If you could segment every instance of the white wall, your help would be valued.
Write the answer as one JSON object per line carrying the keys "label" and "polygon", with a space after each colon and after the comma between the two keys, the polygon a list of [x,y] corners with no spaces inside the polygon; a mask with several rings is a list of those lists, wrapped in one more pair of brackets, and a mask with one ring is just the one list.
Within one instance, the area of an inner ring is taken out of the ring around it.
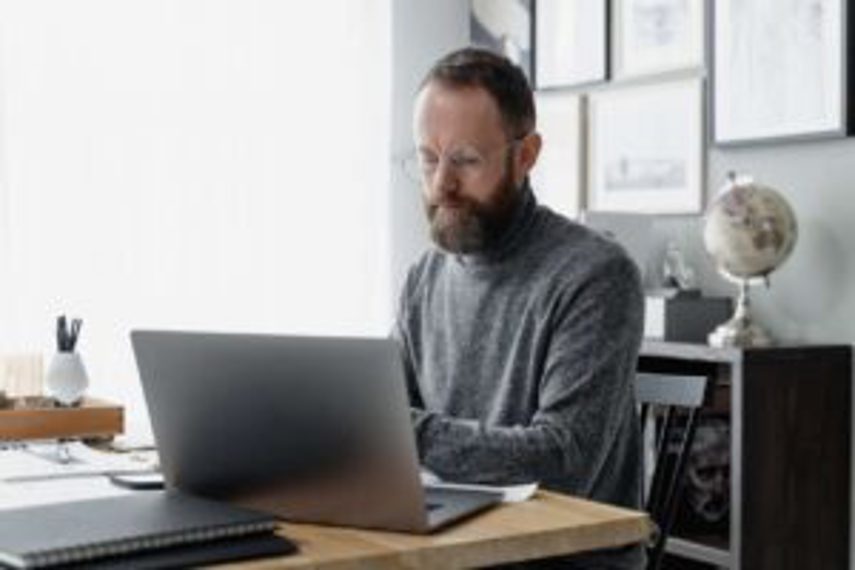
{"label": "white wall", "polygon": [[392,159],[393,165],[391,205],[391,270],[393,291],[399,291],[406,269],[428,245],[428,232],[418,187],[404,176],[400,169],[394,167],[396,161],[413,148],[412,117],[413,101],[421,79],[435,60],[450,51],[468,44],[468,2],[457,0],[394,0],[392,9],[393,33],[392,45],[393,87],[392,112]]}

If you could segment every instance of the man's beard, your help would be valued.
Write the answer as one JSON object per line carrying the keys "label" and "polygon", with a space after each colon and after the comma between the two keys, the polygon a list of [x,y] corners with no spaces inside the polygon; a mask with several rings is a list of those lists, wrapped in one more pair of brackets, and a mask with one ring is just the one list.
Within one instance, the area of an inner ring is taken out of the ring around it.
{"label": "man's beard", "polygon": [[499,182],[495,194],[489,203],[482,204],[464,196],[457,196],[437,204],[425,201],[425,207],[430,225],[430,234],[434,242],[444,250],[453,253],[466,254],[482,252],[491,248],[503,236],[511,222],[521,196],[514,182],[510,165],[507,165],[506,173]]}

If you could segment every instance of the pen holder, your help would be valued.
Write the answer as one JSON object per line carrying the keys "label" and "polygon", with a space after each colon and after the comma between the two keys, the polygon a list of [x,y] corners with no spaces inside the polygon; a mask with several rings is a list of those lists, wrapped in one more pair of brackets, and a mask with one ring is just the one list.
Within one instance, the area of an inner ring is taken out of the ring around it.
{"label": "pen holder", "polygon": [[76,352],[58,352],[53,355],[46,376],[46,385],[48,394],[52,396],[62,405],[73,405],[80,401],[88,386],[88,376],[80,355]]}

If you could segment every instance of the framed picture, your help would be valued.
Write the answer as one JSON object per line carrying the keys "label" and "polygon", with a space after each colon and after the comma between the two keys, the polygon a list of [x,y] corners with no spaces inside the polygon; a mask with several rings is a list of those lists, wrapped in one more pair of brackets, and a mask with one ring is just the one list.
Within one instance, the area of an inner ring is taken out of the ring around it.
{"label": "framed picture", "polygon": [[570,218],[577,218],[581,209],[580,199],[583,194],[582,188],[585,181],[584,170],[584,111],[585,99],[583,95],[558,91],[536,91],[537,129],[543,139],[543,145],[537,162],[531,173],[532,187],[539,202]]}
{"label": "framed picture", "polygon": [[674,70],[704,67],[704,28],[705,0],[615,0],[614,30],[615,75],[622,77],[660,73]]}
{"label": "framed picture", "polygon": [[843,0],[817,0],[779,3],[754,0],[714,0],[714,27],[713,135],[716,143],[733,144],[794,138],[811,138],[848,135],[851,131],[851,120],[847,113],[848,87],[852,77],[847,59],[846,23],[849,17]]}
{"label": "framed picture", "polygon": [[470,43],[503,54],[523,69],[531,85],[534,85],[532,74],[532,30],[534,23],[532,17],[532,0],[470,0]]}
{"label": "framed picture", "polygon": [[550,88],[582,85],[607,80],[609,71],[609,39],[608,32],[609,4],[607,0],[538,0],[535,10],[535,75],[537,88]]}
{"label": "framed picture", "polygon": [[705,161],[704,154],[703,87],[700,79],[690,79],[600,91],[592,94],[589,101],[589,173],[587,206],[593,211],[657,214],[681,214],[698,213],[702,210]]}

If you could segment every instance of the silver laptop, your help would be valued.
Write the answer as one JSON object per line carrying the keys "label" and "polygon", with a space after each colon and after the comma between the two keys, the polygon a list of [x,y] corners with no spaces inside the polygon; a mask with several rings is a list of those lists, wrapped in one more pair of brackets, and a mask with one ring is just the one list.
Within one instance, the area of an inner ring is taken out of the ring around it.
{"label": "silver laptop", "polygon": [[275,513],[286,520],[323,523],[413,532],[430,532],[500,502],[499,493],[440,489],[422,486],[399,349],[392,339],[303,337],[147,331],[133,331],[131,337],[166,484],[188,492]]}

